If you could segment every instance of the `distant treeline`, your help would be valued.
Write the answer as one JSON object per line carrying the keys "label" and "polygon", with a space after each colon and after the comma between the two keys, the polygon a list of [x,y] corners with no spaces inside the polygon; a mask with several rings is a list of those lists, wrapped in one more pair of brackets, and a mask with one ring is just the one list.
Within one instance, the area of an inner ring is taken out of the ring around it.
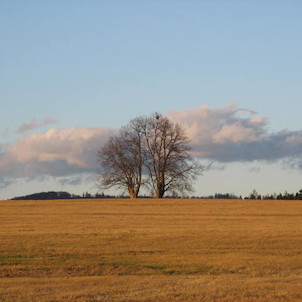
{"label": "distant treeline", "polygon": [[[181,198],[204,199],[252,199],[265,200],[269,199],[280,200],[302,200],[302,188],[299,192],[295,193],[291,193],[285,192],[284,194],[278,193],[280,194],[262,195],[258,194],[255,189],[248,197],[237,196],[233,194],[225,193],[217,193],[213,195],[207,196],[178,196],[174,194],[170,196],[166,196],[165,198]],[[44,200],[67,199],[87,199],[94,198],[92,199],[111,198],[128,198],[128,196],[120,195],[107,195],[103,193],[91,194],[87,192],[81,195],[71,194],[67,192],[59,191],[61,192],[50,191],[48,192],[43,192],[22,196],[12,198],[11,200]],[[138,198],[150,198],[150,196],[143,195]]]}
{"label": "distant treeline", "polygon": [[244,199],[262,199],[266,200],[267,199],[286,200],[302,200],[302,189],[295,193],[291,193],[285,192],[283,195],[282,193],[276,194],[276,193],[269,195],[262,195],[258,194],[256,190],[252,190],[254,191],[247,197]]}
{"label": "distant treeline", "polygon": [[45,200],[66,199],[77,199],[98,198],[114,198],[119,196],[114,196],[102,194],[96,193],[98,194],[92,195],[88,193],[83,193],[82,197],[81,195],[71,194],[67,192],[59,191],[61,192],[50,191],[48,192],[43,192],[22,196],[12,198],[12,200]]}

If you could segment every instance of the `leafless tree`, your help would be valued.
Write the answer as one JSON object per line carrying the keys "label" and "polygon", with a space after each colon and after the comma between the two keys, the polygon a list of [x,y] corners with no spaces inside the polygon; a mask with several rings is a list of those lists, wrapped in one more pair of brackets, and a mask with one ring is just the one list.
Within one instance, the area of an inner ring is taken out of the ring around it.
{"label": "leafless tree", "polygon": [[154,193],[156,198],[162,198],[167,191],[182,193],[193,191],[192,182],[202,171],[202,167],[198,162],[194,161],[190,154],[189,140],[185,133],[184,129],[177,123],[171,122],[168,118],[156,113],[149,117],[146,122],[144,132],[145,142],[145,146],[147,153],[145,164],[149,177],[149,181],[148,183]]}
{"label": "leafless tree", "polygon": [[142,185],[144,185],[149,188],[153,195],[157,198],[162,198],[166,192],[176,192],[183,193],[192,191],[192,182],[202,171],[202,167],[198,162],[194,161],[190,154],[189,140],[183,129],[179,124],[171,122],[168,118],[158,114],[154,114],[148,117],[139,117],[131,120],[127,126],[122,127],[120,135],[115,137],[110,138],[106,145],[102,148],[98,155],[104,171],[100,174],[100,183],[102,188],[109,188],[115,186],[128,189],[129,194],[131,198],[136,198]]}
{"label": "leafless tree", "polygon": [[142,142],[142,138],[140,133],[130,126],[122,127],[119,136],[111,137],[108,141],[98,153],[98,158],[102,167],[102,171],[99,175],[99,187],[104,190],[113,187],[117,187],[123,189],[127,188],[130,198],[137,198],[140,189],[142,184],[142,171],[143,163]]}

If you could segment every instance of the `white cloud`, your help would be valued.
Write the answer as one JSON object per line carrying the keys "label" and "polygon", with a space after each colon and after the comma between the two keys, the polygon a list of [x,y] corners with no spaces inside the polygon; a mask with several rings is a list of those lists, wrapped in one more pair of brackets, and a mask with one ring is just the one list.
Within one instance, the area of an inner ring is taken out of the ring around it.
{"label": "white cloud", "polygon": [[[233,143],[254,141],[259,134],[263,131],[263,128],[266,124],[266,118],[261,118],[253,119],[249,117],[257,113],[250,110],[237,108],[233,103],[220,108],[211,108],[207,105],[194,109],[187,110],[179,112],[171,112],[167,114],[169,118],[180,123],[186,128],[188,136],[191,138],[192,142],[196,148],[194,149],[199,149],[200,157],[211,156],[211,152],[206,151],[209,145],[217,145],[223,143]],[[248,114],[249,118],[244,118],[236,116],[241,113]]]}
{"label": "white cloud", "polygon": [[31,130],[48,126],[48,125],[57,123],[57,121],[51,118],[47,117],[38,122],[37,122],[35,118],[30,122],[28,123],[24,123],[21,125],[19,127],[17,132],[20,133],[24,133]]}
{"label": "white cloud", "polygon": [[223,125],[219,131],[213,136],[213,142],[216,143],[223,143],[230,142],[235,143],[255,141],[257,140],[257,138],[252,128],[248,128],[243,125],[238,121],[229,125]]}
{"label": "white cloud", "polygon": [[232,104],[219,108],[211,108],[207,105],[194,109],[178,112],[171,112],[167,114],[169,118],[182,124],[186,129],[192,143],[194,155],[201,158],[207,158],[223,162],[249,161],[256,160],[265,160],[270,161],[284,159],[288,157],[300,158],[302,154],[302,131],[283,131],[275,133],[268,132],[267,127],[268,118],[262,117],[254,117],[255,111],[239,108]]}
{"label": "white cloud", "polygon": [[114,134],[115,130],[100,128],[73,128],[62,130],[53,128],[44,133],[35,134],[25,137],[17,139],[15,143],[4,153],[0,159],[0,176],[21,177],[25,177],[45,175],[58,176],[71,175],[77,173],[93,171],[97,170],[96,154],[98,149],[102,146],[109,136]]}

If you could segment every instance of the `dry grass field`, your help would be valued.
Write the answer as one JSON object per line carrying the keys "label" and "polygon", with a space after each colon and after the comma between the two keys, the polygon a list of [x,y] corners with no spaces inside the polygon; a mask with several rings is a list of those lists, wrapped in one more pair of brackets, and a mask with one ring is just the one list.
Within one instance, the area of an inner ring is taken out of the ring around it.
{"label": "dry grass field", "polygon": [[128,199],[100,200],[22,201],[0,201],[0,302],[52,301],[222,301],[302,301],[302,201],[205,200],[170,200],[142,199],[133,201]]}

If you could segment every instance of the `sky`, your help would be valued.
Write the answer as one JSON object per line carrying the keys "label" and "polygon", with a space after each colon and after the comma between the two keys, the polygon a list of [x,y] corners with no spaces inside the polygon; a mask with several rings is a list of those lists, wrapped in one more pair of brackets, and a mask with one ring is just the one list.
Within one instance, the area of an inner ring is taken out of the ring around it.
{"label": "sky", "polygon": [[245,196],[255,189],[261,194],[296,192],[302,188],[302,125],[301,121],[302,97],[302,39],[302,2],[291,0],[225,0],[187,0],[121,1],[31,0],[0,1],[0,98],[2,115],[0,121],[0,199],[45,191],[66,191],[77,194],[84,192],[96,193],[96,176],[99,169],[96,154],[109,137],[135,117],[158,112],[183,125],[191,141],[192,153],[204,166],[204,173],[195,183],[195,195],[205,196],[217,193],[229,193]]}

